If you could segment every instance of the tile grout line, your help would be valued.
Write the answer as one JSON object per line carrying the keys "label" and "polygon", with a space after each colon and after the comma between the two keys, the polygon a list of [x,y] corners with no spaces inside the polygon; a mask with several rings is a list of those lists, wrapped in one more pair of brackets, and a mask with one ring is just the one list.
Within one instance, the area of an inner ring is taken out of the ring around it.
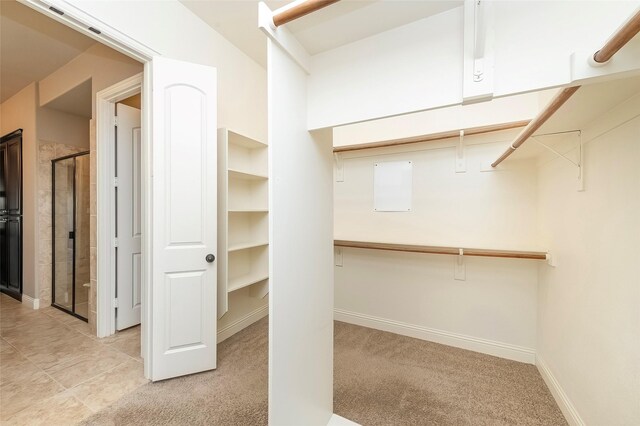
{"label": "tile grout line", "polygon": [[[35,317],[44,318],[55,321],[53,326],[57,328],[61,326],[74,337],[81,336],[98,343],[100,351],[106,350],[123,355],[125,360],[110,368],[84,380],[70,387],[64,385],[36,363],[14,344],[10,342],[2,336],[0,336],[10,347],[38,371],[42,373],[54,383],[59,386],[61,390],[39,401],[35,402],[35,404],[45,403],[50,400],[63,394],[77,402],[86,408],[91,413],[98,412],[82,400],[75,394],[76,388],[93,380],[99,376],[104,375],[108,377],[113,371],[129,362],[134,361],[141,364],[143,361],[114,346],[118,339],[109,343],[103,342],[99,338],[90,334],[86,334],[76,328],[72,321],[66,322],[60,319],[58,315],[50,315],[48,310],[35,311]],[[32,404],[13,414],[7,421],[21,413],[27,413],[34,408]],[[28,324],[24,324],[14,327],[18,329],[31,326]],[[137,388],[145,384],[140,384]]]}
{"label": "tile grout line", "polygon": [[[55,393],[49,396],[38,402],[39,403],[43,403],[52,399],[68,391],[69,389],[53,377],[33,361],[25,354],[14,345],[7,340],[3,338],[3,340],[15,350],[19,354],[26,360],[47,377],[60,386],[63,390]],[[32,404],[15,413],[6,420],[9,421],[20,413],[27,412],[33,408]],[[69,395],[73,398],[82,404],[86,406],[85,404],[73,395]],[[96,412],[88,407],[87,407],[91,412]]]}

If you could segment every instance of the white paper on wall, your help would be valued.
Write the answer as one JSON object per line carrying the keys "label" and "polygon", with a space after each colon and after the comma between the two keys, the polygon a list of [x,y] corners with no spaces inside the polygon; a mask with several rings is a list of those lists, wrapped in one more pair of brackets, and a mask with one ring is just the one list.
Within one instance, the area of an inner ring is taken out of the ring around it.
{"label": "white paper on wall", "polygon": [[412,186],[412,161],[394,161],[392,162],[382,162],[374,163],[374,211],[385,212],[406,212],[411,210]]}

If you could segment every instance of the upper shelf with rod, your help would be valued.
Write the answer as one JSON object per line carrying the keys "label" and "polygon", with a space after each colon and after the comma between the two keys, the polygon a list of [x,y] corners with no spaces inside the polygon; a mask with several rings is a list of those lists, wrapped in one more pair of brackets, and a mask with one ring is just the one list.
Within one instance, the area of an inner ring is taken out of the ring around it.
{"label": "upper shelf with rod", "polygon": [[539,260],[547,260],[551,257],[546,252],[484,249],[436,246],[416,245],[359,241],[334,240],[334,246],[339,247],[365,249],[374,250],[393,251],[444,255],[489,257]]}
{"label": "upper shelf with rod", "polygon": [[[584,86],[577,85],[560,89],[547,105],[520,133],[501,155],[490,165],[495,168],[519,149],[529,138],[538,134],[551,133],[549,126],[544,126],[557,112],[561,111],[567,114],[569,118],[561,117],[556,123],[561,120],[566,121],[563,127],[566,131],[567,122],[574,126],[574,130],[581,129],[588,121],[589,117],[595,117],[607,110],[602,108],[603,103],[598,94],[602,94],[607,101],[603,104],[607,104],[614,100],[618,100],[614,105],[630,95],[629,88],[623,89],[623,91],[610,94],[608,84],[617,85],[618,81],[613,81],[594,85]],[[637,34],[640,32],[640,8],[606,41],[602,48],[593,53],[593,66],[606,63]],[[576,101],[576,94],[581,94],[581,101]],[[592,97],[591,102],[584,102]]]}

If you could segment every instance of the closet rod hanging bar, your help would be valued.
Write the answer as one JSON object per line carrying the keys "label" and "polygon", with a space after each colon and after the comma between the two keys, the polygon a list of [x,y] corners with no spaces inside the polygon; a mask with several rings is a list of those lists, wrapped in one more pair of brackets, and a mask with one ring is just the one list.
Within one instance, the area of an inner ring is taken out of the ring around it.
{"label": "closet rod hanging bar", "polygon": [[457,256],[463,253],[464,256],[471,256],[524,259],[543,260],[547,260],[547,252],[522,251],[483,249],[432,246],[414,245],[356,241],[338,240],[334,240],[334,247],[340,247],[366,249],[377,250],[407,252],[431,254],[453,255]]}
{"label": "closet rod hanging bar", "polygon": [[593,58],[596,63],[604,63],[610,60],[613,56],[616,53],[640,31],[640,8],[607,40],[607,41],[601,49],[594,54]]}
{"label": "closet rod hanging bar", "polygon": [[581,86],[573,86],[561,90],[551,101],[521,132],[514,141],[496,161],[491,164],[491,167],[495,168],[497,166],[508,157],[525,142],[574,94]]}
{"label": "closet rod hanging bar", "polygon": [[344,152],[361,150],[405,145],[432,141],[460,137],[460,130],[464,131],[465,136],[475,135],[523,127],[529,124],[529,120],[518,121],[470,128],[436,133],[406,138],[383,141],[352,145],[339,146],[333,148],[333,152]]}
{"label": "closet rod hanging bar", "polygon": [[316,11],[335,3],[340,0],[306,0],[296,5],[274,15],[273,18],[273,22],[276,27],[280,26]]}

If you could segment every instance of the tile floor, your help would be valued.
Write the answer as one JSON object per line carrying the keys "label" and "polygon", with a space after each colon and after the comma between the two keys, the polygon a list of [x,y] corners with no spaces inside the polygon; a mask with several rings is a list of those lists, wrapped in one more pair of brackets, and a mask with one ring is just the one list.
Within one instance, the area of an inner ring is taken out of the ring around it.
{"label": "tile floor", "polygon": [[76,423],[108,405],[147,382],[143,375],[143,367],[140,355],[140,327],[135,327],[104,339],[90,335],[88,324],[51,307],[38,310],[30,309],[4,294],[0,294],[0,423],[8,425],[40,424],[53,425],[67,425]]}

